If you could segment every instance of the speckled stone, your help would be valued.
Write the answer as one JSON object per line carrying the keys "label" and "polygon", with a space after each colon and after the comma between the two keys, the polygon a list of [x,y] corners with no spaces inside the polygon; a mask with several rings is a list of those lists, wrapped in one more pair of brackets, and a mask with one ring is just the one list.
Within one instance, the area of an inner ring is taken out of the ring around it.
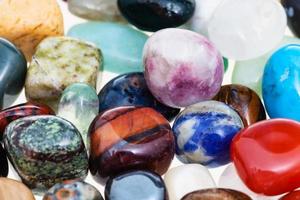
{"label": "speckled stone", "polygon": [[0,199],[3,200],[35,200],[35,199],[32,193],[25,185],[18,181],[7,178],[0,178]]}
{"label": "speckled stone", "polygon": [[218,189],[213,189],[201,190],[193,192],[188,194],[180,200],[251,200],[251,198],[245,194],[241,192],[229,189],[224,189],[216,188]]}
{"label": "speckled stone", "polygon": [[99,106],[99,102],[97,94],[95,89],[86,84],[82,83],[74,83],[65,89],[60,100],[58,108],[57,116],[59,116],[66,119],[74,124],[81,134],[86,147],[89,148],[89,142],[87,137],[88,129],[91,123],[98,114]]}
{"label": "speckled stone", "polygon": [[32,189],[36,189],[38,192],[48,188],[64,180],[75,179],[77,178],[82,179],[86,177],[88,170],[88,162],[87,153],[83,142],[79,132],[77,130],[71,123],[59,117],[45,115],[47,116],[32,116],[19,119],[9,124],[5,131],[3,140],[11,162],[24,183]]}
{"label": "speckled stone", "polygon": [[56,184],[47,191],[43,198],[43,200],[103,200],[103,197],[102,197],[100,192],[93,186],[88,183],[81,181],[72,180],[68,181],[65,181],[61,183]]}
{"label": "speckled stone", "polygon": [[97,77],[99,69],[102,65],[102,55],[99,49],[87,43],[74,39],[66,37],[54,37],[45,39],[39,46],[29,67],[25,85],[26,99],[47,104],[56,110],[59,99],[64,89],[73,83],[79,82],[86,83],[95,88],[96,87]]}

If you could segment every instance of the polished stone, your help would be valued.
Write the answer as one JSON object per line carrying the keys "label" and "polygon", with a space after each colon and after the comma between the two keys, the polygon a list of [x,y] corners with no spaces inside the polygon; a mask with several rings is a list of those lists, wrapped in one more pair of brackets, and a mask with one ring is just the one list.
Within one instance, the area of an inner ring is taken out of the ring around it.
{"label": "polished stone", "polygon": [[29,116],[38,115],[53,115],[55,114],[53,110],[49,107],[43,104],[28,102],[26,103],[21,104],[2,110],[0,113],[0,140],[2,140],[2,136],[8,124],[17,119]]}
{"label": "polished stone", "polygon": [[131,72],[133,73],[124,74],[119,76],[115,78],[110,81],[103,87],[98,95],[99,99],[100,113],[109,109],[122,106],[135,106],[150,107],[161,113],[163,115],[170,121],[179,113],[180,109],[172,108],[165,105],[159,102],[152,94],[148,88],[145,80],[143,72]]}
{"label": "polished stone", "polygon": [[66,37],[52,37],[44,40],[39,45],[32,61],[29,67],[26,80],[25,89],[26,96],[28,100],[44,103],[50,106],[55,110],[57,109],[59,99],[64,89],[70,85],[77,82],[86,83],[95,88],[96,86],[98,72],[101,68],[103,59],[100,50],[92,45],[79,40]]}
{"label": "polished stone", "polygon": [[7,178],[0,178],[0,199],[3,200],[35,200],[35,199],[32,193],[25,185],[18,181]]}
{"label": "polished stone", "polygon": [[9,171],[7,159],[5,150],[3,148],[1,143],[0,145],[0,177],[6,177],[8,175],[8,171]]}
{"label": "polished stone", "polygon": [[262,95],[262,78],[265,66],[267,62],[274,52],[278,50],[280,48],[285,46],[289,44],[300,44],[300,40],[297,38],[292,37],[288,36],[285,36],[282,40],[279,45],[276,46],[273,50],[262,56],[254,59],[243,61],[237,61],[235,64],[234,69],[232,75],[232,83],[239,84],[246,86],[252,89],[253,90],[260,96]]}
{"label": "polished stone", "polygon": [[104,70],[120,74],[130,72],[143,71],[142,58],[142,53],[144,45],[149,36],[129,26],[116,23],[92,22],[86,22],[88,23],[79,24],[74,26],[69,30],[68,35],[72,37],[78,38],[95,44],[100,48],[103,54],[104,58]]}
{"label": "polished stone", "polygon": [[153,173],[149,171],[132,171],[117,176],[110,179],[108,181],[105,188],[105,199],[108,200],[168,200],[168,194],[164,182],[161,177],[157,174]]}
{"label": "polished stone", "polygon": [[259,122],[242,130],[233,140],[231,146],[231,157],[239,175],[245,184],[255,193],[264,194],[268,196],[280,195],[293,190],[300,186],[300,174],[299,170],[300,164],[297,158],[300,152],[299,144],[300,146],[300,123],[292,120],[282,119],[273,119],[265,121]]}
{"label": "polished stone", "polygon": [[88,136],[87,137],[89,127],[91,123],[98,114],[99,106],[99,102],[97,94],[94,88],[86,84],[82,83],[74,83],[66,88],[62,94],[59,104],[58,109],[57,116],[61,117],[71,122],[78,129],[81,134],[83,140],[87,149],[89,149],[89,145]]}
{"label": "polished stone", "polygon": [[192,16],[194,12],[195,8],[195,0],[157,0],[153,1],[145,0],[118,0],[118,5],[121,12],[127,20],[138,28],[142,30],[155,32],[161,29],[169,28],[173,27],[177,27],[187,22]]}
{"label": "polished stone", "polygon": [[263,76],[262,88],[263,90],[263,97],[267,112],[270,118],[287,118],[295,120],[300,121],[300,104],[296,103],[300,101],[300,95],[299,90],[300,84],[299,80],[300,68],[300,63],[298,59],[300,55],[300,45],[295,45],[286,46],[280,49],[272,55],[265,68]]}
{"label": "polished stone", "polygon": [[212,189],[202,190],[196,191],[189,194],[182,198],[181,200],[252,200],[250,197],[245,194],[241,192],[229,189],[215,188],[217,189]]}
{"label": "polished stone", "polygon": [[87,153],[83,142],[79,132],[71,123],[61,118],[49,115],[47,116],[35,116],[25,117],[14,121],[9,124],[5,131],[3,140],[10,160],[18,174],[26,185],[32,189],[34,189],[38,192],[42,191],[51,187],[55,184],[64,180],[75,179],[83,179],[86,177],[88,170],[88,162]]}
{"label": "polished stone", "polygon": [[83,18],[92,20],[109,21],[124,21],[124,19],[121,14],[117,6],[117,0],[83,0],[85,1],[79,0],[69,0],[68,3],[68,7],[69,11],[75,15],[76,15]]}
{"label": "polished stone", "polygon": [[174,200],[179,200],[184,196],[189,193],[197,190],[211,188],[215,188],[216,186],[215,182],[214,182],[213,178],[207,168],[201,165],[197,164],[188,164],[180,166],[170,169],[164,176],[164,180],[168,191],[169,197],[169,199]]}
{"label": "polished stone", "polygon": [[300,198],[300,191],[298,190],[296,191],[291,192],[279,199],[280,200],[299,200]]}
{"label": "polished stone", "polygon": [[274,48],[283,38],[286,28],[287,22],[286,15],[283,8],[277,0],[224,0],[217,7],[213,15],[209,21],[208,30],[209,39],[213,42],[225,58],[236,60],[247,60],[261,56]]}
{"label": "polished stone", "polygon": [[281,0],[281,2],[286,11],[286,12],[288,19],[288,23],[289,27],[292,31],[297,37],[300,37],[300,2],[297,0]]}
{"label": "polished stone", "polygon": [[205,165],[209,167],[215,167],[229,163],[231,161],[230,156],[230,145],[233,138],[243,127],[243,123],[239,115],[231,108],[222,102],[212,101],[204,101],[187,107],[176,119],[172,129],[175,135],[176,141],[176,153],[179,160],[185,163],[197,163]]}
{"label": "polished stone", "polygon": [[[27,63],[25,58],[22,52],[18,49],[9,41],[2,38],[0,38],[0,109],[5,108],[11,105],[17,98],[21,92],[24,86],[27,69]],[[1,9],[1,4],[0,7]],[[0,28],[1,30],[1,25]],[[0,34],[1,36],[1,31]]]}
{"label": "polished stone", "polygon": [[28,61],[30,61],[35,51],[38,44],[44,39],[51,36],[60,36],[64,34],[64,26],[63,17],[59,6],[57,1],[49,0],[0,0],[0,36],[5,38],[9,40],[22,50]]}
{"label": "polished stone", "polygon": [[47,191],[43,198],[43,200],[103,200],[103,198],[101,194],[95,187],[88,183],[81,181],[71,180],[69,181],[65,181],[61,183],[56,184]]}
{"label": "polished stone", "polygon": [[266,114],[264,106],[261,101],[259,96],[252,90],[248,88],[245,86],[233,84],[228,84],[230,85],[226,85],[222,86],[219,92],[214,98],[214,100],[222,102],[228,105],[236,111],[240,116],[244,124],[244,128],[255,123],[266,119]]}
{"label": "polished stone", "polygon": [[89,131],[91,148],[90,153],[90,171],[98,180],[103,181],[105,178],[110,177],[122,172],[135,169],[150,170],[162,175],[166,172],[169,167],[174,156],[175,149],[174,144],[174,137],[168,121],[160,114],[151,108],[142,107],[138,108],[132,107],[120,107],[100,113],[91,125]]}
{"label": "polished stone", "polygon": [[223,59],[213,44],[204,37],[194,32],[186,30],[172,28],[162,30],[155,33],[150,37],[145,46],[143,55],[145,70],[145,77],[148,86],[153,95],[161,102],[172,107],[185,107],[205,100],[209,100],[215,96],[219,90],[223,79],[224,69]]}

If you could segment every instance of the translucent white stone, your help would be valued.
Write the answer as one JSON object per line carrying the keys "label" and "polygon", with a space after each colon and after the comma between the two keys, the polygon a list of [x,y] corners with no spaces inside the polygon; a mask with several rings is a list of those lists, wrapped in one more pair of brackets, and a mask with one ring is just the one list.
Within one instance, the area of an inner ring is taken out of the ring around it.
{"label": "translucent white stone", "polygon": [[217,8],[209,22],[208,31],[209,38],[217,47],[224,57],[230,58],[236,60],[245,60],[261,56],[275,47],[281,40],[284,34],[286,28],[287,22],[285,11],[279,2],[275,0],[224,0]]}
{"label": "translucent white stone", "polygon": [[169,195],[169,199],[172,200],[179,200],[185,195],[193,191],[203,189],[211,188],[215,188],[216,186],[212,177],[207,168],[201,165],[197,164],[186,164],[188,165],[184,165],[177,167],[171,169],[165,174],[164,179]]}

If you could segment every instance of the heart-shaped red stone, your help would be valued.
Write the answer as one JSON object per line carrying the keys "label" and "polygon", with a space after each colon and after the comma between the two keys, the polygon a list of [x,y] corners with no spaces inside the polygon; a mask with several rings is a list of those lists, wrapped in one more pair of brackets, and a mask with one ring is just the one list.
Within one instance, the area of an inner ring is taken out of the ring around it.
{"label": "heart-shaped red stone", "polygon": [[291,120],[283,119],[274,119],[257,123],[241,131],[233,140],[231,148],[231,155],[235,166],[239,175],[246,185],[253,191],[257,193],[261,193],[267,195],[277,195],[292,191],[300,186],[300,123]]}

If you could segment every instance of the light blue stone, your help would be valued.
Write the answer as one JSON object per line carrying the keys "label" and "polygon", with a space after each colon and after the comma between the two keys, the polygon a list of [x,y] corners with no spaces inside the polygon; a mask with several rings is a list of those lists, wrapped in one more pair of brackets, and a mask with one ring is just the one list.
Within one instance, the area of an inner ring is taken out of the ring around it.
{"label": "light blue stone", "polygon": [[272,55],[265,68],[263,76],[263,98],[265,103],[266,109],[271,119],[272,118],[286,118],[295,120],[300,121],[300,45],[293,44],[284,47],[280,49]]}
{"label": "light blue stone", "polygon": [[99,110],[99,102],[97,94],[94,88],[86,84],[82,83],[75,83],[66,88],[63,93],[59,102],[58,111],[57,115],[69,121],[74,124],[81,134],[86,147],[89,148],[89,144],[87,135],[89,126],[94,119],[97,115]]}
{"label": "light blue stone", "polygon": [[142,54],[144,45],[148,37],[147,35],[126,25],[116,23],[100,22],[88,22],[73,26],[68,32],[68,36],[74,37],[82,40],[94,43],[97,47],[101,49],[104,57],[104,70],[120,74],[130,72],[143,71],[142,58]]}

